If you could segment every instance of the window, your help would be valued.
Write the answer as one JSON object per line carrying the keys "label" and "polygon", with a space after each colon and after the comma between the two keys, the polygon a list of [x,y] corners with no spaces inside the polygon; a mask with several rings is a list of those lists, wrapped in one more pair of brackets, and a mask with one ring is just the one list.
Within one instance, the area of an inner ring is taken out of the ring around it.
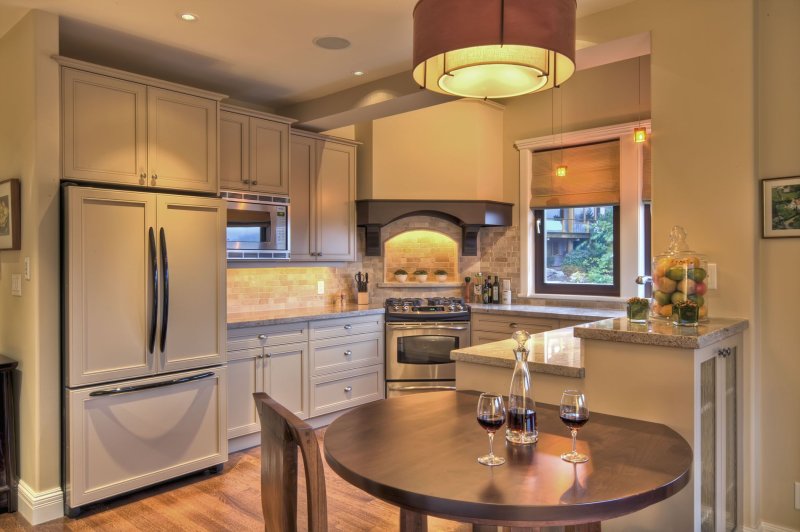
{"label": "window", "polygon": [[611,205],[595,206],[543,209],[534,210],[536,229],[534,237],[535,257],[535,289],[538,294],[577,294],[619,296],[619,208]]}

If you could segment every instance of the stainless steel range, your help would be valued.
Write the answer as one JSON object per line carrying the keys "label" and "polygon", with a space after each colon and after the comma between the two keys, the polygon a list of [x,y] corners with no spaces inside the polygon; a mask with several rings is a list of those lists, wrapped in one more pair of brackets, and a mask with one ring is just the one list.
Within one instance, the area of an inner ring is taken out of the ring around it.
{"label": "stainless steel range", "polygon": [[418,298],[399,299],[391,298],[386,300],[386,397],[445,389],[455,389],[455,364],[450,359],[450,350],[470,346],[470,307],[459,298],[432,298],[425,300]]}

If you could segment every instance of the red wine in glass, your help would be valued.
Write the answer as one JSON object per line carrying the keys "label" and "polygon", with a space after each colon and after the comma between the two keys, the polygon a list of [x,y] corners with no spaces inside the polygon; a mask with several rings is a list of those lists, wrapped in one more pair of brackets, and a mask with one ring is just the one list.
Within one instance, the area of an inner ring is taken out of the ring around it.
{"label": "red wine in glass", "polygon": [[482,393],[479,399],[476,412],[477,420],[481,427],[487,431],[489,438],[489,454],[479,457],[478,462],[484,465],[494,466],[504,464],[506,459],[493,455],[493,440],[495,432],[501,428],[505,422],[506,416],[505,404],[502,396],[497,394]]}
{"label": "red wine in glass", "polygon": [[559,414],[562,421],[570,430],[572,439],[572,450],[561,455],[563,460],[573,463],[582,463],[589,460],[588,456],[577,452],[576,445],[577,431],[588,422],[589,414],[584,395],[578,391],[572,390],[565,390],[562,395],[559,411]]}

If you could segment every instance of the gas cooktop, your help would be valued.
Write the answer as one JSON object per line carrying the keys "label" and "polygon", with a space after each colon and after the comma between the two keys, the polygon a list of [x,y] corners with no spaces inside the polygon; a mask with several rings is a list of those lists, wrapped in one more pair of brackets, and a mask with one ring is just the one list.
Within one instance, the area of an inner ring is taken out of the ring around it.
{"label": "gas cooktop", "polygon": [[461,298],[447,297],[436,297],[427,299],[417,298],[390,298],[385,301],[386,321],[469,321],[470,308]]}

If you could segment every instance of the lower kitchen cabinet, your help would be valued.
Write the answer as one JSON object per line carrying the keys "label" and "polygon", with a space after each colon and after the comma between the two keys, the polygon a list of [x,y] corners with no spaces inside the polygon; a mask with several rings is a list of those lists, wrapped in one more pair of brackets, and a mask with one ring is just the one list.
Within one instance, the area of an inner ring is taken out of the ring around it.
{"label": "lower kitchen cabinet", "polygon": [[535,334],[561,328],[574,326],[586,322],[577,320],[536,317],[524,314],[507,314],[483,313],[473,309],[471,323],[471,345],[477,345],[509,339],[516,330],[524,330],[531,334]]}
{"label": "lower kitchen cabinet", "polygon": [[228,337],[228,439],[259,432],[260,425],[252,393],[264,391],[302,419],[331,413],[379,399],[384,398],[384,319],[379,314],[346,318],[335,318],[270,326],[230,329]]}

